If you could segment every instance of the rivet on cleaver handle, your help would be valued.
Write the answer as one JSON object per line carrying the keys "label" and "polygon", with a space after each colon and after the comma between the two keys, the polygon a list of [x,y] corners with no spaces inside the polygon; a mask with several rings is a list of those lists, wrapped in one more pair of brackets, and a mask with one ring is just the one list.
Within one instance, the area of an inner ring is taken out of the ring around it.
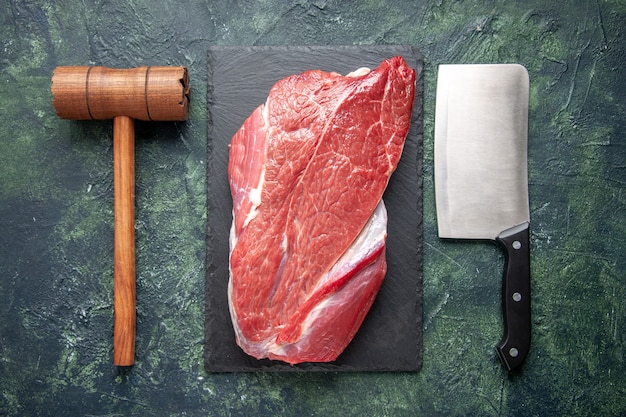
{"label": "rivet on cleaver handle", "polygon": [[496,348],[506,368],[511,371],[521,364],[528,353],[530,342],[530,257],[528,231],[530,223],[527,172],[527,143],[529,82],[527,70],[518,64],[498,64],[494,65],[439,65],[435,120],[435,182],[438,229],[440,238],[475,239],[488,239],[499,242],[505,249],[505,268],[503,286],[503,312],[505,324],[505,335]]}

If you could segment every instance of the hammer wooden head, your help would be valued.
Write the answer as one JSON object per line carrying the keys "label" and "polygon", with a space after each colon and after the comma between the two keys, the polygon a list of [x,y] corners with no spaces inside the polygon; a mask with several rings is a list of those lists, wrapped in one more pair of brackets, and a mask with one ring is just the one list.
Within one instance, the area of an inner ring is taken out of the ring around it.
{"label": "hammer wooden head", "polygon": [[52,78],[53,105],[59,117],[67,119],[84,120],[96,119],[100,120],[113,119],[114,199],[115,226],[114,257],[114,365],[129,366],[134,363],[136,315],[135,300],[134,173],[134,119],[149,121],[182,121],[187,119],[189,114],[189,86],[187,69],[183,67],[154,66],[129,69],[113,69],[102,67],[69,66],[56,68]]}
{"label": "hammer wooden head", "polygon": [[153,66],[128,69],[113,69],[104,67],[72,66],[63,66],[55,69],[52,79],[53,104],[59,117],[66,119],[83,120],[93,119],[102,120],[112,119],[117,116],[126,116],[143,121],[182,121],[188,119],[189,107],[189,90],[188,73],[186,67]]}

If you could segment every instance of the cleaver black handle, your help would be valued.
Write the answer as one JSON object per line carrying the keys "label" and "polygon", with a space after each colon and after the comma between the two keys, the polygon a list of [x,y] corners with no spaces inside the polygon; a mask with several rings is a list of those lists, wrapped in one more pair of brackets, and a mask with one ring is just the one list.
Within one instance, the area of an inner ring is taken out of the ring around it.
{"label": "cleaver black handle", "polygon": [[502,233],[496,240],[505,249],[505,267],[503,281],[503,297],[502,301],[504,322],[504,335],[500,343],[496,346],[496,350],[507,370],[511,371],[519,367],[527,356],[530,347],[531,325],[530,296],[530,261],[529,238],[529,224],[525,223]]}

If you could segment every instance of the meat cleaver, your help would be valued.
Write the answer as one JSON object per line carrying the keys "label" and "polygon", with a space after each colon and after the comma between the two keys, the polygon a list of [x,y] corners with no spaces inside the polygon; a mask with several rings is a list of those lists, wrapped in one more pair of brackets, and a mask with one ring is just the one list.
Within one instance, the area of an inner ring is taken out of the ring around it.
{"label": "meat cleaver", "polygon": [[486,239],[498,242],[504,248],[505,258],[503,285],[503,300],[504,336],[495,348],[507,371],[518,369],[527,355],[530,344],[530,288],[529,211],[527,169],[527,147],[529,80],[527,71],[523,66],[515,64],[439,65],[436,100],[434,157],[436,202],[439,238]]}

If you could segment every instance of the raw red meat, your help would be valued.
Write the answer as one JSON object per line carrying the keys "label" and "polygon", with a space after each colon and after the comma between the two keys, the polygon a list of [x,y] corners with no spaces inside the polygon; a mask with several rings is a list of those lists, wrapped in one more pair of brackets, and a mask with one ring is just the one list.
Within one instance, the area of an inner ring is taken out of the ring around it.
{"label": "raw red meat", "polygon": [[397,166],[409,128],[415,90],[415,71],[408,66],[402,57],[393,57],[371,72],[360,70],[347,76],[315,70],[285,78],[274,85],[265,104],[258,107],[231,140],[228,172],[233,202],[233,221],[230,240],[230,276],[228,292],[230,311],[238,345],[247,353],[257,358],[277,359],[293,364],[303,362],[326,362],[335,360],[353,338],[375,298],[386,272],[385,248],[387,215],[381,199],[390,176]]}

